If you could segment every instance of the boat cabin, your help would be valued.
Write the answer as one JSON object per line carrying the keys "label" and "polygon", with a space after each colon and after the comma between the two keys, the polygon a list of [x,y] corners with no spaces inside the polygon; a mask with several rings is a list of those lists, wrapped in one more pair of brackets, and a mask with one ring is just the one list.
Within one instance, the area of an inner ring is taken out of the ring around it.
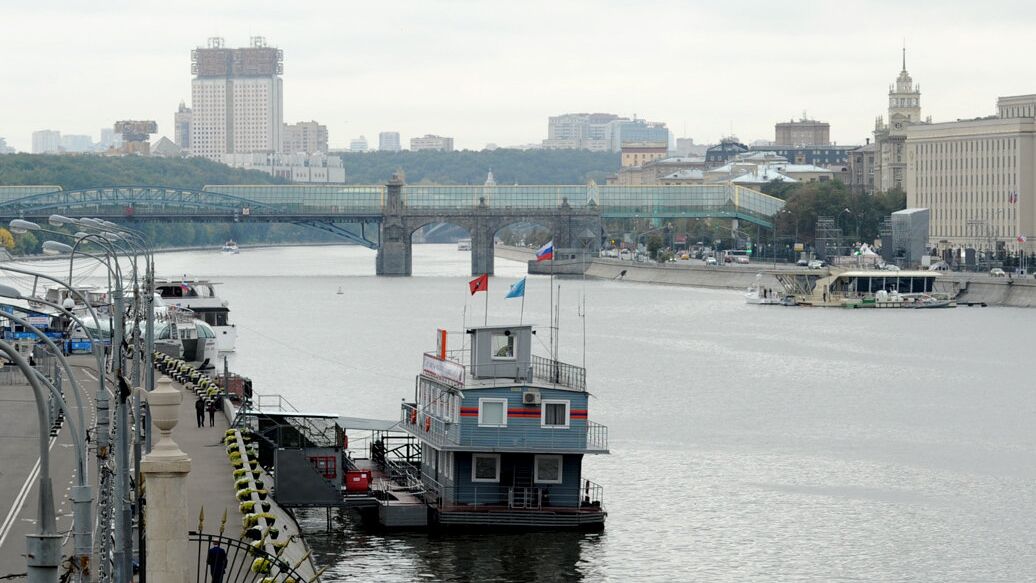
{"label": "boat cabin", "polygon": [[401,425],[422,443],[421,479],[435,518],[442,525],[486,525],[582,527],[603,525],[602,488],[583,477],[582,466],[583,455],[607,453],[607,428],[588,419],[588,396],[583,368],[533,354],[533,326],[484,326],[465,331],[460,350],[446,350],[446,331],[440,331],[438,350],[424,354],[422,371],[416,379],[414,401],[401,406]]}

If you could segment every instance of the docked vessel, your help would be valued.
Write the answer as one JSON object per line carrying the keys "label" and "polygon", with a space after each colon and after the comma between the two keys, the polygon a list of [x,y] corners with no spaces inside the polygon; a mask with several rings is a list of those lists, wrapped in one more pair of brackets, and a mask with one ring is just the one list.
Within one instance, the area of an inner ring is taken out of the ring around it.
{"label": "docked vessel", "polygon": [[484,326],[467,331],[469,348],[447,352],[442,331],[439,350],[423,354],[423,368],[416,382],[414,401],[402,403],[400,426],[421,444],[420,480],[431,523],[446,527],[600,528],[604,525],[603,488],[583,476],[582,463],[584,455],[608,453],[607,428],[588,419],[588,399],[583,368],[532,354],[532,326]]}
{"label": "docked vessel", "polygon": [[240,250],[237,244],[234,240],[227,240],[224,244],[221,250],[224,253],[235,254],[239,254]]}
{"label": "docked vessel", "polygon": [[755,283],[746,289],[745,296],[746,304],[761,305],[780,305],[785,304],[783,293],[777,289],[764,286],[761,284],[762,274],[757,274]]}
{"label": "docked vessel", "polygon": [[798,304],[822,307],[918,309],[956,307],[952,293],[937,290],[940,273],[932,271],[884,271],[853,270],[834,273],[824,276],[804,276],[800,274],[774,274]]}
{"label": "docked vessel", "polygon": [[216,296],[215,287],[219,283],[206,280],[182,280],[162,279],[155,282],[156,292],[167,305],[190,309],[196,317],[202,320],[211,327],[215,334],[217,347],[220,352],[230,352],[235,350],[236,340],[236,328],[229,320],[229,303]]}
{"label": "docked vessel", "polygon": [[466,238],[464,239],[459,239],[457,249],[460,251],[471,251],[471,238]]}

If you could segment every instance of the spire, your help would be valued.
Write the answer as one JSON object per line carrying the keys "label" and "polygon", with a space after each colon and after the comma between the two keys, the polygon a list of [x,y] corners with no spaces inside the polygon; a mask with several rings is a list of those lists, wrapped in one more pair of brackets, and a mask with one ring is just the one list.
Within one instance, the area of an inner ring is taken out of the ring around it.
{"label": "spire", "polygon": [[902,52],[902,70],[906,72],[906,52],[905,39],[904,37]]}

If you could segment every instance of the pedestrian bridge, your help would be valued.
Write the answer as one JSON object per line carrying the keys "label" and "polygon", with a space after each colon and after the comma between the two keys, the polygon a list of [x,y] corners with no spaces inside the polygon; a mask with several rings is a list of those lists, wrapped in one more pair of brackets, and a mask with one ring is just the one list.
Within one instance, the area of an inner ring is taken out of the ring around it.
{"label": "pedestrian bridge", "polygon": [[[770,228],[784,201],[760,192],[730,184],[665,186],[578,185],[452,186],[407,185],[396,179],[385,185],[209,185],[200,190],[155,186],[123,186],[66,190],[53,186],[0,186],[0,220],[23,219],[43,222],[52,214],[93,217],[116,221],[207,222],[281,222],[301,224],[329,231],[357,243],[379,250],[379,273],[409,274],[409,239],[415,230],[431,223],[452,223],[467,228],[472,237],[473,273],[492,273],[492,242],[497,230],[519,222],[541,224],[554,232],[557,247],[598,247],[603,233],[602,220],[637,218],[662,221],[683,218],[731,218]],[[398,266],[393,260],[382,266],[387,243],[402,243],[406,257]]]}

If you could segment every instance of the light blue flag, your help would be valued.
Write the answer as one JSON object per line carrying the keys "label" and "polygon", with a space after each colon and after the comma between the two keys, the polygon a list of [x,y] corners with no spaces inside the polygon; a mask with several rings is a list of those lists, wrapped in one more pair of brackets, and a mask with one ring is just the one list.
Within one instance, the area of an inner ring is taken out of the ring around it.
{"label": "light blue flag", "polygon": [[505,299],[524,297],[525,291],[526,278],[524,276],[523,278],[511,285]]}

